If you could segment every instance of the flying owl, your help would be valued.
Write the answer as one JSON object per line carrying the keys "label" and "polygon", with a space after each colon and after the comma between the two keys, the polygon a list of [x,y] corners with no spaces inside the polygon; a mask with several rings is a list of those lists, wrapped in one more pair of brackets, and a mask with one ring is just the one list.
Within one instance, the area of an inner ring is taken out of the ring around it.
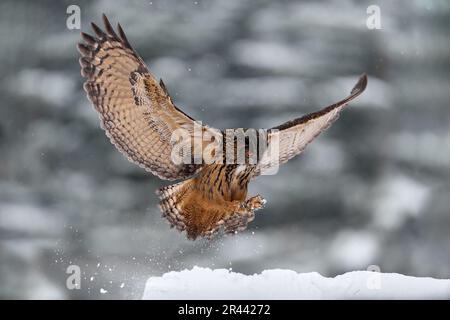
{"label": "flying owl", "polygon": [[[82,77],[86,78],[83,87],[99,116],[101,126],[111,141],[129,160],[162,179],[183,181],[156,190],[160,200],[159,206],[165,218],[180,231],[185,231],[189,239],[200,237],[212,238],[220,229],[227,233],[236,233],[244,230],[254,218],[254,212],[263,207],[266,201],[259,195],[247,198],[248,184],[252,179],[300,154],[308,144],[335,121],[344,107],[366,89],[367,77],[363,74],[347,97],[321,110],[290,121],[268,130],[259,130],[255,144],[251,135],[244,135],[244,139],[238,139],[238,135],[229,135],[229,130],[218,130],[198,123],[174,104],[163,81],[157,81],[136,51],[131,46],[120,24],[115,31],[105,15],[103,15],[104,31],[92,22],[95,37],[81,32],[83,42],[78,44]],[[203,152],[194,152],[197,145]],[[244,155],[243,160],[238,158],[237,153]],[[176,146],[181,152],[174,152]],[[216,148],[209,148],[212,143]],[[189,145],[188,140],[195,141]]]}

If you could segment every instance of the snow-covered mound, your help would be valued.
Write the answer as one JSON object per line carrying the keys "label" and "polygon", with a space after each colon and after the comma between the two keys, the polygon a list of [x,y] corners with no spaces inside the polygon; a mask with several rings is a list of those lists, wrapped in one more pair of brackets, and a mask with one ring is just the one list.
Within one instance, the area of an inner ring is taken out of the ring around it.
{"label": "snow-covered mound", "polygon": [[450,299],[450,280],[443,280],[431,278],[418,278],[392,273],[382,273],[367,271],[355,271],[331,278],[324,277],[317,273],[297,273],[293,271],[279,269],[263,271],[261,274],[247,275],[231,272],[225,269],[212,270],[207,268],[195,267],[191,270],[186,270],[178,272],[169,272],[160,277],[152,277],[148,279],[144,293],[143,299],[429,299],[433,298],[442,299]]}

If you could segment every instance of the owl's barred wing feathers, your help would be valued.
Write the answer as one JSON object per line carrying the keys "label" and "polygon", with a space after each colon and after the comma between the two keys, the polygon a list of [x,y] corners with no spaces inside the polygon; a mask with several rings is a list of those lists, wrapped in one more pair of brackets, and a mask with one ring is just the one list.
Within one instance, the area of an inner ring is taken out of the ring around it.
{"label": "owl's barred wing feathers", "polygon": [[174,105],[162,80],[158,83],[139,56],[129,43],[119,23],[117,35],[105,15],[102,16],[106,32],[93,23],[91,24],[96,36],[81,33],[84,43],[78,44],[78,49],[81,54],[79,61],[82,68],[81,73],[86,79],[84,87],[89,99],[99,114],[102,127],[111,141],[128,159],[163,179],[171,180],[185,178],[194,174],[201,166],[193,164],[175,164],[171,159],[171,135],[173,131],[179,128],[185,129],[189,132],[193,132],[194,120],[181,111]]}
{"label": "owl's barred wing feathers", "polygon": [[269,170],[275,164],[282,164],[299,154],[305,149],[308,144],[329,127],[333,122],[337,120],[342,109],[352,100],[361,94],[365,89],[367,85],[367,76],[363,74],[348,96],[344,99],[321,110],[287,122],[273,128],[268,135],[268,139],[269,151],[272,144],[277,143],[279,147],[272,150],[272,153],[267,152],[263,156],[257,167],[255,176],[259,175],[265,170]]}

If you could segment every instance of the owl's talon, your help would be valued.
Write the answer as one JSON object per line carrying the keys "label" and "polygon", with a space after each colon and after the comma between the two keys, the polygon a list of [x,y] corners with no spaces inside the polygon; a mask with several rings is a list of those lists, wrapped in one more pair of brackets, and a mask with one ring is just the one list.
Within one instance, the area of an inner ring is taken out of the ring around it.
{"label": "owl's talon", "polygon": [[262,209],[266,203],[267,201],[262,196],[258,195],[248,199],[245,203],[246,207],[250,210],[252,211]]}

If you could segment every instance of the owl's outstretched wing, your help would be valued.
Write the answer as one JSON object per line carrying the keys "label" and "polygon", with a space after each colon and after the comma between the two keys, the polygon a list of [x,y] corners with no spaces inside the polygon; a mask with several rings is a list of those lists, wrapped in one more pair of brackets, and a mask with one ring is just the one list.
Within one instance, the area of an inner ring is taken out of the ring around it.
{"label": "owl's outstretched wing", "polygon": [[349,96],[344,99],[321,110],[287,122],[271,129],[268,134],[267,141],[268,147],[258,163],[255,176],[259,175],[265,170],[269,170],[274,166],[285,163],[289,160],[302,152],[310,142],[312,142],[317,136],[328,128],[338,117],[343,108],[352,100],[361,94],[365,89],[367,85],[367,77],[364,73],[352,90]]}
{"label": "owl's outstretched wing", "polygon": [[96,36],[81,33],[84,42],[78,44],[78,49],[81,54],[79,61],[82,68],[81,73],[86,79],[84,87],[88,97],[99,114],[101,125],[112,142],[128,159],[163,179],[173,180],[189,177],[199,169],[201,165],[191,164],[175,164],[171,158],[171,136],[174,130],[181,128],[192,134],[194,125],[194,120],[180,110],[174,105],[162,80],[158,82],[149,71],[143,61],[129,43],[119,23],[117,35],[105,15],[103,15],[105,32],[92,22],[92,27]]}

